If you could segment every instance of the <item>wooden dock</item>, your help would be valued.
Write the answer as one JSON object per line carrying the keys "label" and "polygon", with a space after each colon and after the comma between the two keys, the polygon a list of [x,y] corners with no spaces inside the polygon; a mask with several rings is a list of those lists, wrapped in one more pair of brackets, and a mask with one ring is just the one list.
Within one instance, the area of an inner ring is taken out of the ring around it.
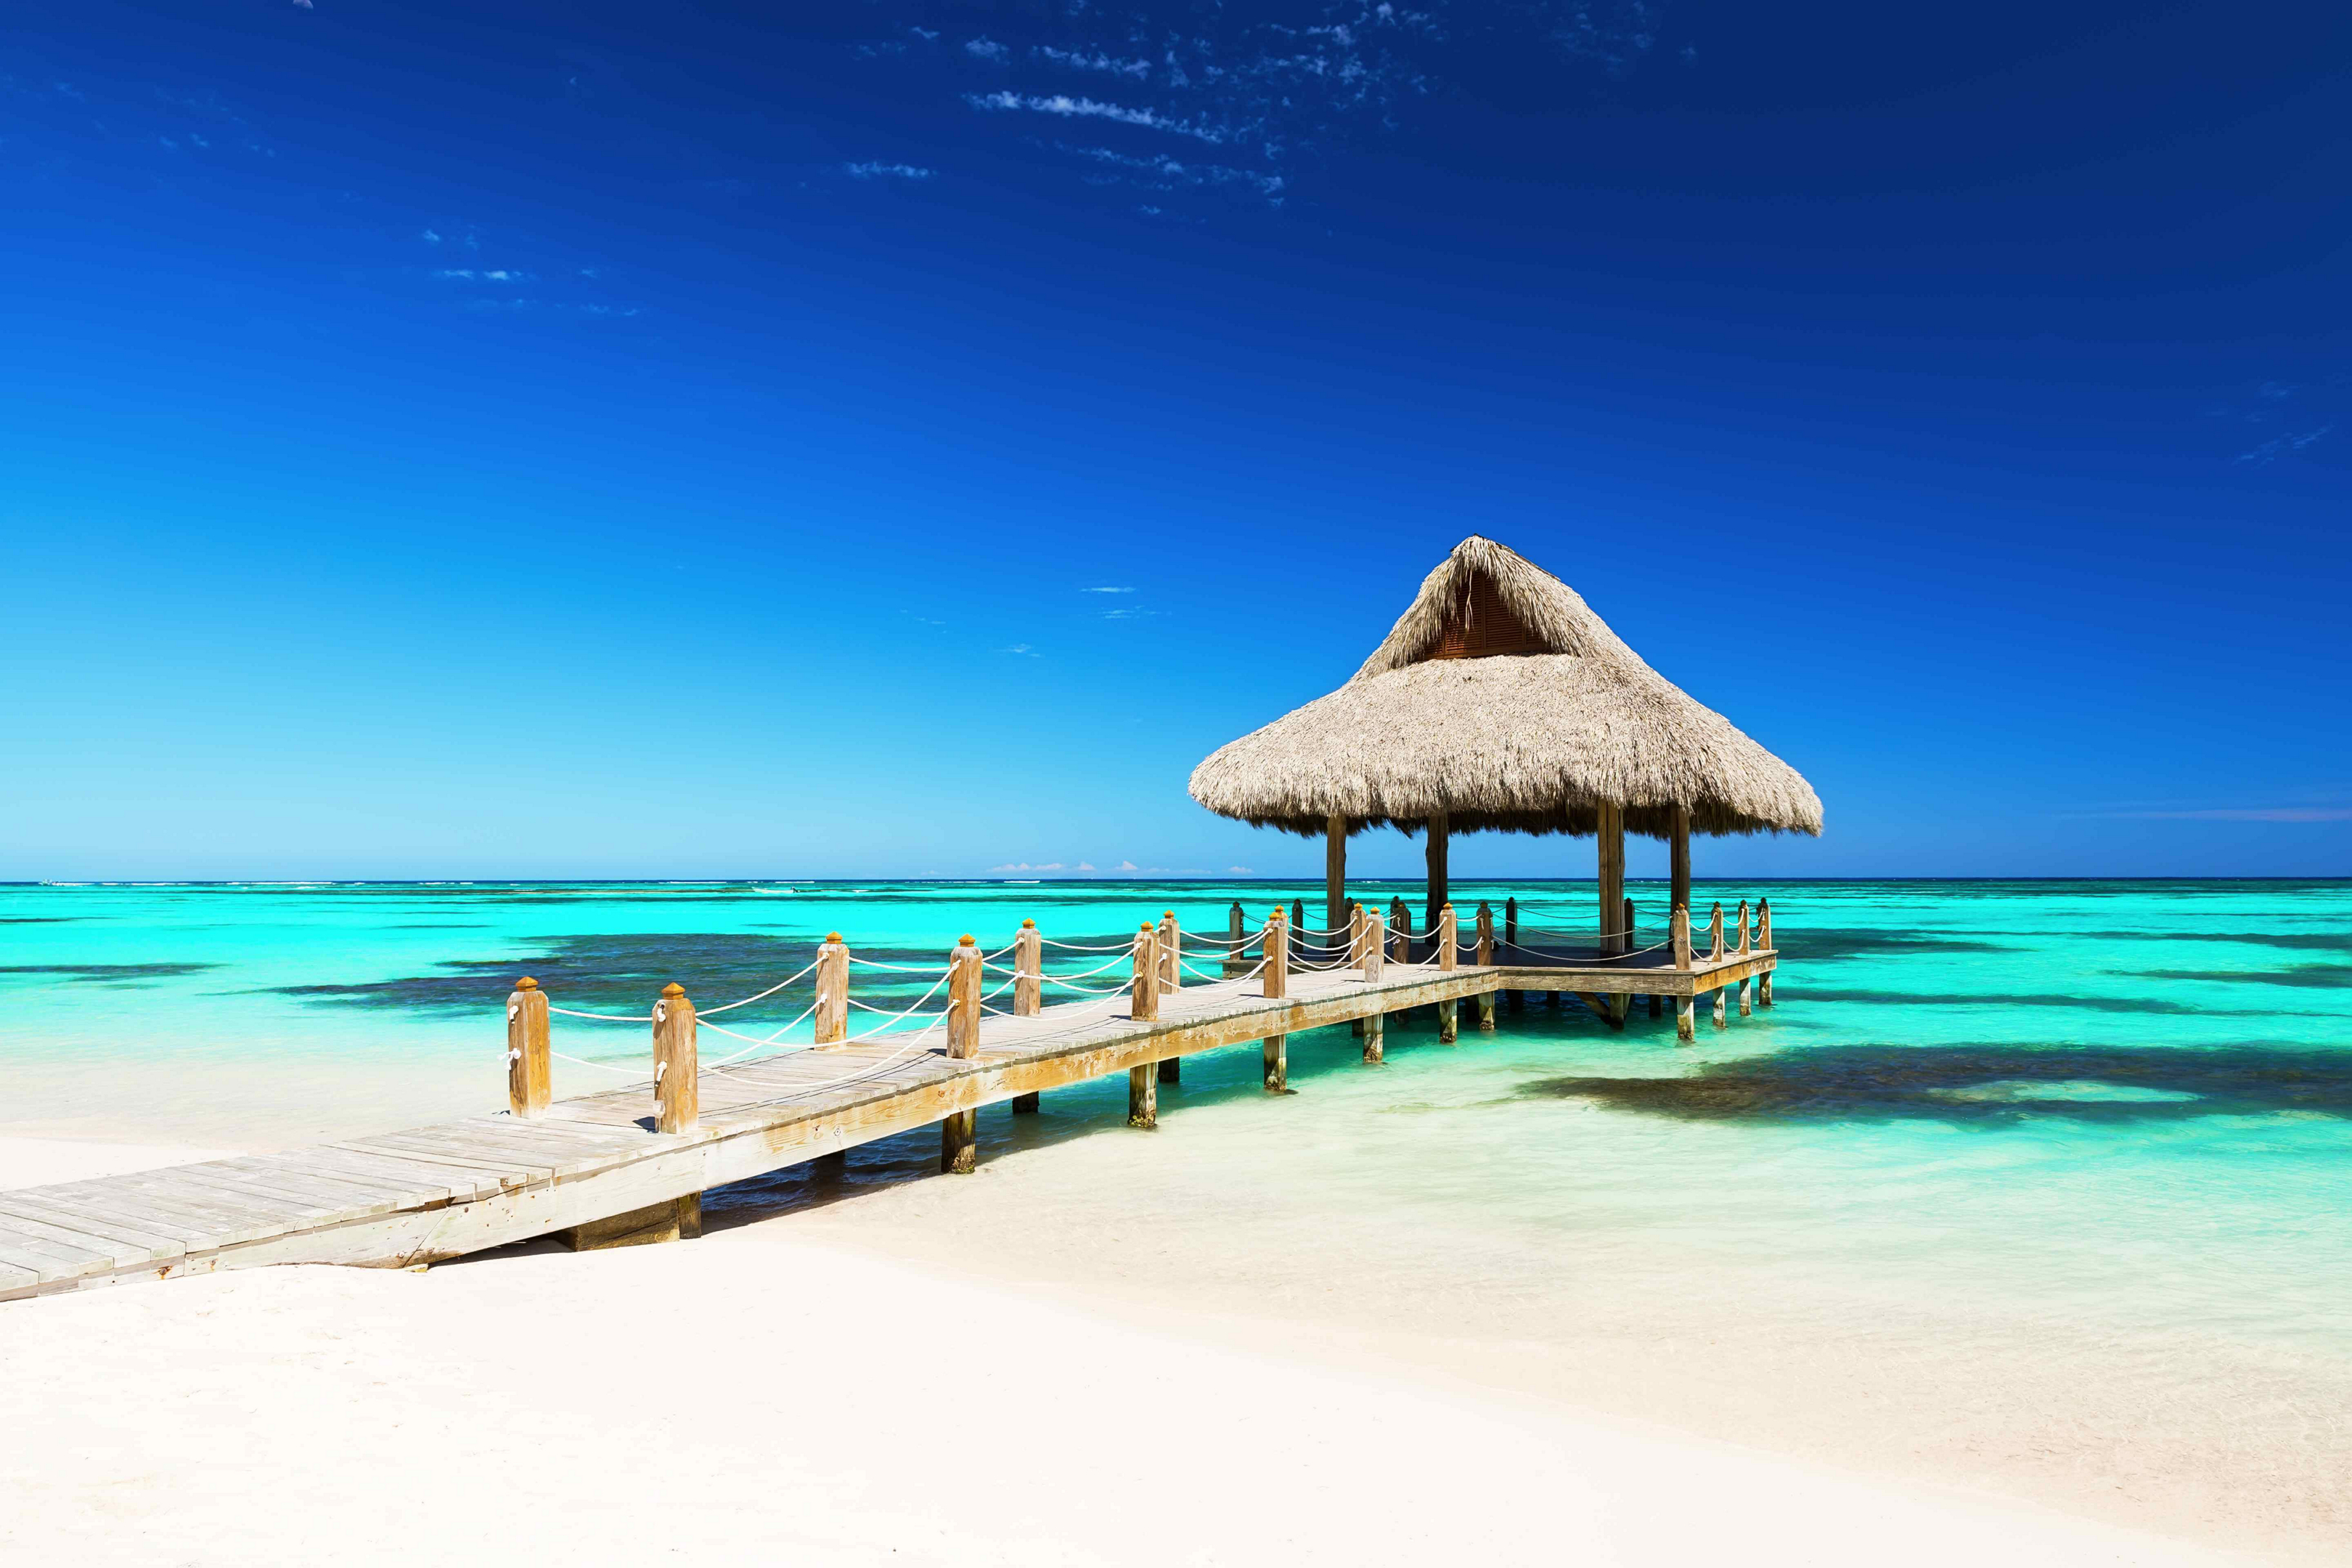
{"label": "wooden dock", "polygon": [[[950,994],[950,1032],[887,1034],[685,1073],[680,1079],[557,1100],[545,1094],[543,1003],[536,1102],[525,1064],[515,1066],[517,1114],[499,1113],[315,1147],[0,1193],[0,1300],[123,1281],[282,1263],[413,1267],[555,1233],[592,1247],[696,1234],[702,1192],[924,1126],[943,1124],[950,1168],[970,1169],[972,1114],[1002,1100],[1030,1110],[1038,1092],[1123,1071],[1129,1075],[1131,1123],[1152,1125],[1158,1079],[1184,1056],[1263,1040],[1267,1088],[1283,1087],[1287,1035],[1363,1019],[1368,1062],[1379,1060],[1383,1015],[1437,1004],[1449,1039],[1460,1003],[1475,1002],[1480,1027],[1493,1027],[1500,994],[1532,991],[1579,994],[1600,1016],[1622,1026],[1632,997],[1673,997],[1687,1039],[1694,998],[1713,993],[1718,1027],[1732,991],[1745,1014],[1750,979],[1766,1006],[1777,958],[1765,917],[1749,949],[1744,904],[1738,947],[1725,942],[1718,915],[1709,952],[1691,953],[1686,916],[1677,921],[1675,949],[1610,958],[1455,967],[1375,961],[1342,969],[1286,969],[1160,990],[1149,984],[1145,946],[1138,943],[1134,988],[1111,1001],[1039,1006],[1030,983],[1023,1016],[982,1016],[975,949],[969,991]],[[679,1016],[692,1062],[693,1013],[680,995],[667,1026],[655,1008],[656,1049]]]}

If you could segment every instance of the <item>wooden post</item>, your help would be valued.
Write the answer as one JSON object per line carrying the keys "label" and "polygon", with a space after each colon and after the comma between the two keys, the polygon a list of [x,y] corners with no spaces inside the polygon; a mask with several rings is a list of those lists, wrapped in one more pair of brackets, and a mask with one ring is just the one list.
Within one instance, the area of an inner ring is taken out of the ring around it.
{"label": "wooden post", "polygon": [[[1037,1016],[1042,1011],[1042,937],[1033,920],[1024,920],[1014,944],[1014,966],[1013,1013],[1015,1016]],[[1036,1114],[1041,1109],[1041,1096],[1034,1091],[1014,1096],[1010,1106],[1013,1114]]]}
{"label": "wooden post", "polygon": [[[1449,902],[1442,907],[1434,922],[1440,972],[1451,973],[1457,968],[1458,921],[1453,906]],[[1448,998],[1438,1004],[1440,1044],[1454,1045],[1458,1035],[1458,999]]]}
{"label": "wooden post", "polygon": [[1687,972],[1693,967],[1693,957],[1688,910],[1686,905],[1677,904],[1673,910],[1671,934],[1674,966],[1677,971]]}
{"label": "wooden post", "polygon": [[534,977],[519,978],[508,1004],[508,1063],[510,1114],[519,1118],[532,1118],[544,1112],[551,1101],[551,1070],[549,1003]]}
{"label": "wooden post", "polygon": [[1480,1032],[1494,1032],[1496,1028],[1497,993],[1492,990],[1480,992],[1476,998],[1477,1015],[1477,1026]]}
{"label": "wooden post", "polygon": [[1348,902],[1345,896],[1347,820],[1343,816],[1334,815],[1327,816],[1326,879],[1327,929],[1334,934],[1341,930],[1348,914]]}
{"label": "wooden post", "polygon": [[[1763,899],[1759,901],[1758,921],[1759,947],[1768,952],[1775,952],[1769,899]],[[1772,971],[1768,969],[1757,977],[1757,1005],[1760,1009],[1773,1006]]]}
{"label": "wooden post", "polygon": [[1234,900],[1229,910],[1229,931],[1221,974],[1229,978],[1244,972],[1248,967],[1242,957],[1245,942],[1245,919],[1242,905]]}
{"label": "wooden post", "polygon": [[1749,905],[1744,898],[1738,906],[1737,918],[1737,952],[1745,958],[1750,951]]}
{"label": "wooden post", "polygon": [[1157,1082],[1155,1064],[1144,1063],[1132,1068],[1129,1072],[1129,1100],[1128,1126],[1139,1130],[1156,1130]]}
{"label": "wooden post", "polygon": [[1164,912],[1159,930],[1160,968],[1159,972],[1160,990],[1166,994],[1181,989],[1181,925],[1173,910]]}
{"label": "wooden post", "polygon": [[1377,910],[1363,911],[1366,919],[1361,960],[1363,977],[1368,984],[1379,981],[1381,977],[1388,949],[1388,934],[1385,918]]}
{"label": "wooden post", "polygon": [[1685,1045],[1695,1044],[1695,999],[1688,995],[1678,995],[1675,999],[1677,1011],[1676,1023],[1677,1043]]}
{"label": "wooden post", "polygon": [[698,1068],[695,1011],[681,986],[674,983],[667,985],[652,1011],[657,1109],[656,1131],[667,1135],[693,1131],[698,1122]]}
{"label": "wooden post", "polygon": [[[1526,955],[1517,949],[1517,914],[1515,896],[1506,900],[1504,943],[1513,964],[1524,963]],[[1508,1011],[1515,1015],[1523,1011],[1526,994],[1517,989],[1507,992],[1506,998]]]}
{"label": "wooden post", "polygon": [[1450,901],[1448,866],[1450,841],[1450,817],[1447,812],[1436,812],[1424,824],[1426,887],[1424,929],[1433,931],[1439,921],[1440,912]]}
{"label": "wooden post", "polygon": [[[1172,910],[1164,912],[1157,934],[1159,990],[1165,995],[1181,989],[1181,927]],[[1175,1084],[1181,1082],[1181,1058],[1172,1056],[1157,1063],[1157,1077],[1160,1083]]]}
{"label": "wooden post", "polygon": [[1289,939],[1292,944],[1292,957],[1303,962],[1307,956],[1304,948],[1307,931],[1303,900],[1295,900],[1292,906],[1288,925]]}
{"label": "wooden post", "polygon": [[1142,925],[1133,945],[1131,1003],[1130,1016],[1137,1021],[1152,1021],[1158,1018],[1158,942],[1154,927],[1148,922]]}
{"label": "wooden post", "polygon": [[1662,994],[1651,993],[1647,998],[1649,1017],[1654,1020],[1661,1017],[1664,999]]}
{"label": "wooden post", "polygon": [[1013,1012],[1016,1016],[1036,1016],[1042,1012],[1042,937],[1033,920],[1024,920],[1014,946],[1016,977],[1013,994]]}
{"label": "wooden post", "polygon": [[1479,967],[1492,967],[1495,963],[1495,931],[1493,912],[1490,904],[1482,900],[1476,911],[1475,925],[1477,944],[1476,963]]}
{"label": "wooden post", "polygon": [[1624,844],[1622,807],[1615,803],[1603,802],[1598,806],[1597,842],[1597,901],[1601,954],[1606,957],[1628,950],[1621,936],[1620,918],[1623,889]]}
{"label": "wooden post", "polygon": [[[1349,931],[1348,967],[1364,968],[1370,931],[1368,912],[1360,901],[1350,905]],[[1360,1016],[1351,1020],[1351,1032],[1358,1037],[1363,1037],[1366,1031],[1365,1020]]]}
{"label": "wooden post", "polygon": [[1264,1088],[1265,1092],[1276,1094],[1286,1093],[1286,1035],[1274,1035],[1264,1037],[1263,1045],[1263,1062]]}
{"label": "wooden post", "polygon": [[1687,805],[1677,805],[1674,807],[1670,840],[1670,905],[1688,908],[1691,892],[1690,815]]}
{"label": "wooden post", "polygon": [[1263,975],[1263,994],[1268,998],[1278,999],[1287,997],[1286,981],[1290,952],[1289,927],[1281,906],[1277,903],[1272,910],[1263,942],[1264,967]]}
{"label": "wooden post", "polygon": [[1410,910],[1402,897],[1393,900],[1389,918],[1392,924],[1392,933],[1389,939],[1391,958],[1401,964],[1412,963],[1412,942]]}
{"label": "wooden post", "polygon": [[814,1042],[819,1046],[839,1043],[846,1038],[850,977],[850,952],[838,931],[833,931],[820,947],[815,973],[815,1008],[813,1020]]}
{"label": "wooden post", "polygon": [[[947,1057],[969,1060],[978,1054],[984,977],[983,957],[971,935],[966,933],[950,954],[949,964]],[[966,1110],[949,1113],[941,1121],[941,1171],[948,1173],[971,1173],[977,1166],[977,1110]]]}
{"label": "wooden post", "polygon": [[1624,935],[1619,951],[1629,953],[1637,951],[1640,945],[1635,936],[1636,916],[1634,902],[1631,898],[1621,898],[1619,929]]}
{"label": "wooden post", "polygon": [[1712,1020],[1715,1028],[1721,1029],[1727,1027],[1726,1005],[1726,987],[1717,984],[1713,994]]}
{"label": "wooden post", "polygon": [[1712,907],[1709,930],[1710,950],[1710,962],[1720,962],[1727,956],[1725,942],[1725,930],[1722,906],[1718,900]]}
{"label": "wooden post", "polygon": [[1751,1015],[1749,979],[1744,978],[1738,983],[1738,1013],[1744,1017]]}
{"label": "wooden post", "polygon": [[[1142,925],[1134,942],[1129,1016],[1137,1021],[1150,1021],[1158,1018],[1157,970],[1157,940],[1154,929],[1149,922]],[[1130,1068],[1129,1126],[1147,1130],[1156,1129],[1158,1064],[1146,1062]]]}

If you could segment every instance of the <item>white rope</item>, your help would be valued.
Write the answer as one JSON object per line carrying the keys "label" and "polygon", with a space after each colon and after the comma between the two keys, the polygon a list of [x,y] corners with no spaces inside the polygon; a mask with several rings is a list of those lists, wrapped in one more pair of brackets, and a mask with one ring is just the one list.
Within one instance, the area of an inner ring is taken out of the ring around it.
{"label": "white rope", "polygon": [[601,1021],[647,1023],[654,1021],[653,1015],[636,1016],[615,1016],[589,1013],[557,1007],[551,1005],[549,1012],[567,1016]]}
{"label": "white rope", "polygon": [[913,973],[927,973],[932,972],[929,966],[899,965],[856,957],[854,953],[849,961],[853,963],[866,967]]}
{"label": "white rope", "polygon": [[1080,944],[1064,942],[1040,937],[1042,944],[1076,951],[1093,952],[1109,952],[1123,951],[1132,946],[1131,942],[1108,945]]}
{"label": "white rope", "polygon": [[761,993],[740,1001],[709,1008],[698,1008],[698,1017],[707,1017],[744,1006],[771,995],[803,978],[818,967],[818,963],[814,962],[801,971]]}

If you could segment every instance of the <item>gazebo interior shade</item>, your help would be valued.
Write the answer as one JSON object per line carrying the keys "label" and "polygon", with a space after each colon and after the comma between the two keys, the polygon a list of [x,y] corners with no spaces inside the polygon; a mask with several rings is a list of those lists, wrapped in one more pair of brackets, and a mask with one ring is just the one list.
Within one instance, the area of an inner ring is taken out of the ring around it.
{"label": "gazebo interior shade", "polygon": [[1371,825],[1417,829],[1442,814],[1450,830],[1593,834],[1604,803],[1621,805],[1626,831],[1661,838],[1672,836],[1677,806],[1688,809],[1690,830],[1709,835],[1822,830],[1819,796],[1793,769],[1650,668],[1564,583],[1498,543],[1474,535],[1427,576],[1414,600],[1353,678],[1339,689],[1218,750],[1194,770],[1190,793],[1210,809],[1259,825],[1317,836],[1338,816],[1353,830]]}

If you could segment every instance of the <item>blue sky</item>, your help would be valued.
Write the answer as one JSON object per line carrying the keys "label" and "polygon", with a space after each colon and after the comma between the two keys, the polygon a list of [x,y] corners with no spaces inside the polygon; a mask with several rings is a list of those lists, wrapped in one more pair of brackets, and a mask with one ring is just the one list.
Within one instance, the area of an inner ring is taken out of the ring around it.
{"label": "blue sky", "polygon": [[[1808,773],[1826,801],[1825,837],[1702,844],[1701,874],[2352,874],[2347,688],[2352,406],[2347,234],[2352,14],[2323,5],[1749,6],[1721,3],[1201,5],[1112,0],[781,7],[99,1],[22,16],[0,46],[1,559],[7,563],[0,876],[977,875],[1007,865],[1317,873],[1318,847],[1210,818],[1182,791],[1199,756],[1344,679],[1448,547],[1484,531],[1557,571],[1656,667]],[[1462,840],[1457,873],[1590,874],[1590,841]],[[1358,841],[1365,871],[1417,868],[1419,847],[1391,834]]]}

